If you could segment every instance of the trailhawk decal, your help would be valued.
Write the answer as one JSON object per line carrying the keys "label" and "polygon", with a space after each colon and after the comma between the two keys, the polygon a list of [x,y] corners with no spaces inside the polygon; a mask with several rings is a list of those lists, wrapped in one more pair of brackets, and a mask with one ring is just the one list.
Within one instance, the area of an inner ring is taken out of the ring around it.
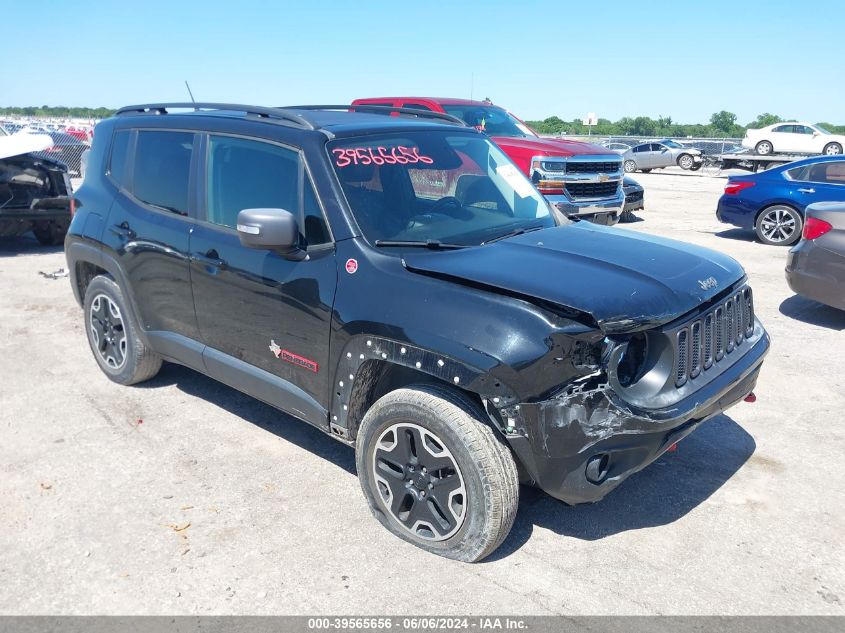
{"label": "trailhawk decal", "polygon": [[317,373],[319,369],[318,363],[314,361],[298,355],[280,347],[272,338],[269,346],[268,346],[271,352],[278,358],[313,372]]}

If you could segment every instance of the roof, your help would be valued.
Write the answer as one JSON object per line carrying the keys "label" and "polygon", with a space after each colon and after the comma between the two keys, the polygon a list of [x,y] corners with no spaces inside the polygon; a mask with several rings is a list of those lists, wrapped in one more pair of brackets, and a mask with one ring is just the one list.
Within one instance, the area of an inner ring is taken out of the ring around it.
{"label": "roof", "polygon": [[354,100],[357,102],[360,101],[364,102],[373,101],[428,101],[443,105],[465,105],[502,107],[488,102],[468,99],[435,97],[405,96],[395,96],[393,97],[371,97]]}

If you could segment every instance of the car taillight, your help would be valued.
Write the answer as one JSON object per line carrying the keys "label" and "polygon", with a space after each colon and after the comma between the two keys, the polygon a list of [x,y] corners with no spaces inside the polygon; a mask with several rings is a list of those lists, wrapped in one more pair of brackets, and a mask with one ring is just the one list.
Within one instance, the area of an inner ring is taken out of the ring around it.
{"label": "car taillight", "polygon": [[536,185],[539,192],[545,195],[564,195],[564,182],[560,181],[544,180],[540,180]]}
{"label": "car taillight", "polygon": [[731,182],[728,182],[724,189],[724,194],[732,195],[736,194],[745,189],[755,186],[755,182],[751,181],[735,181]]}
{"label": "car taillight", "polygon": [[802,237],[808,240],[813,240],[827,233],[833,228],[831,224],[823,220],[812,217],[808,217],[803,228]]}
{"label": "car taillight", "polygon": [[75,200],[72,196],[70,199],[69,209],[70,211],[70,217],[73,218],[75,214],[76,209],[76,205]]}

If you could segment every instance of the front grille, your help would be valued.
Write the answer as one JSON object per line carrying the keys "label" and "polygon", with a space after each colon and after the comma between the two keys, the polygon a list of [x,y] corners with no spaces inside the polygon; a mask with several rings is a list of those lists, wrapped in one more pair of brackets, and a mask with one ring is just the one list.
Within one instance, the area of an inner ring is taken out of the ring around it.
{"label": "front grille", "polygon": [[618,181],[612,181],[608,182],[569,182],[565,185],[567,193],[573,198],[600,198],[611,197],[616,193],[618,186]]}
{"label": "front grille", "polygon": [[688,381],[716,367],[723,358],[741,348],[746,339],[753,334],[754,322],[753,296],[750,287],[745,287],[726,299],[706,313],[675,331],[676,360],[675,365],[675,383],[678,388]]}
{"label": "front grille", "polygon": [[584,162],[568,161],[566,164],[566,172],[571,174],[576,173],[611,173],[620,171],[621,167],[621,162],[617,161],[608,161],[596,162],[590,161]]}

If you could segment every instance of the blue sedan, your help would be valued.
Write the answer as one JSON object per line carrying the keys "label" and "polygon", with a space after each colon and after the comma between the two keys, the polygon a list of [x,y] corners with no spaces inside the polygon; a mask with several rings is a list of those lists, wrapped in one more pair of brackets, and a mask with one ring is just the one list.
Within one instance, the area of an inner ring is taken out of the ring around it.
{"label": "blue sedan", "polygon": [[719,201],[716,214],[719,221],[743,228],[754,229],[762,243],[778,245],[790,245],[798,241],[802,232],[805,207],[812,203],[826,201],[845,202],[845,156],[822,156],[793,162],[758,173],[740,176],[731,176]]}

